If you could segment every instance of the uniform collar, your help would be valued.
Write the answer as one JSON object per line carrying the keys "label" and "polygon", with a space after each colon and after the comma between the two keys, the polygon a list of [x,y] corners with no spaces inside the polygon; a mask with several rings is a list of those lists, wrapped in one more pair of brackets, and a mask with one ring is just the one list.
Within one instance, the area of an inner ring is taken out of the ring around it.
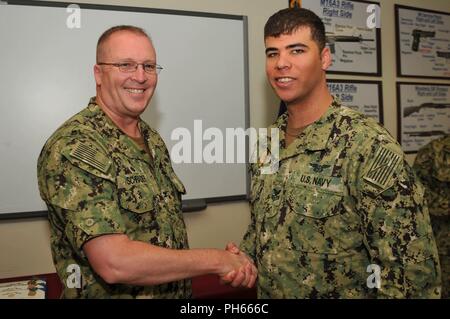
{"label": "uniform collar", "polygon": [[285,131],[287,124],[288,115],[287,112],[280,116],[272,127],[278,127],[281,146],[280,144],[280,160],[308,151],[318,151],[326,148],[331,136],[332,131],[337,115],[337,113],[341,106],[340,102],[335,98],[333,96],[333,100],[325,113],[316,121],[307,127],[305,129],[287,148],[283,147],[285,136]]}
{"label": "uniform collar", "polygon": [[[97,103],[94,96],[90,100],[87,108],[95,125],[102,135],[107,136],[110,144],[112,145],[114,149],[119,151],[127,156],[127,157],[148,160],[146,156],[142,156],[143,152],[130,137],[123,132],[106,114]],[[150,137],[150,127],[143,121],[140,118],[138,124],[142,135],[150,150],[152,149],[149,143]]]}

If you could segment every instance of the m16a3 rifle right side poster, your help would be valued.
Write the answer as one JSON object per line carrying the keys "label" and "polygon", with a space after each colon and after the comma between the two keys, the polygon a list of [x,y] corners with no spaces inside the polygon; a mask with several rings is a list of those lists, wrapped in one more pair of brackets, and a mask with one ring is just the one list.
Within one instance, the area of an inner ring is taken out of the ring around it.
{"label": "m16a3 rifle right side poster", "polygon": [[326,34],[326,43],[332,54],[332,65],[328,68],[327,73],[375,76],[381,76],[381,46],[380,25],[381,21],[380,12],[380,7],[378,2],[355,0],[291,0],[289,3],[290,7],[299,6],[310,10],[316,13],[324,22]]}
{"label": "m16a3 rifle right side poster", "polygon": [[435,84],[404,82],[397,82],[397,99],[398,139],[405,153],[415,153],[423,146],[433,140],[450,133],[450,84]]}
{"label": "m16a3 rifle right side poster", "polygon": [[422,9],[398,5],[395,5],[396,31],[397,55],[397,76],[448,79],[450,78],[450,13]]}

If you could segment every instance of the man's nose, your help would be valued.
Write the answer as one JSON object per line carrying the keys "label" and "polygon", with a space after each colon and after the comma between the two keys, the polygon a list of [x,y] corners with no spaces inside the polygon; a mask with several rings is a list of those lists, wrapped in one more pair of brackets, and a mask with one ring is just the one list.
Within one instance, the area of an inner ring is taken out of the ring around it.
{"label": "man's nose", "polygon": [[279,69],[283,69],[288,68],[292,65],[291,64],[287,55],[283,53],[280,53],[278,56],[276,63],[276,68]]}
{"label": "man's nose", "polygon": [[133,79],[137,81],[138,82],[142,83],[146,81],[148,77],[146,72],[144,71],[144,67],[142,64],[138,64],[140,65],[137,65],[137,69],[133,72]]}

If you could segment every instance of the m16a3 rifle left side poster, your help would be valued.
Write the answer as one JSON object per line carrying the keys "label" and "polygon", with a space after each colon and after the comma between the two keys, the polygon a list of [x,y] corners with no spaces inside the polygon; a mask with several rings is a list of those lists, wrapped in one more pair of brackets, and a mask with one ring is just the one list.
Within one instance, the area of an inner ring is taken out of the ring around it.
{"label": "m16a3 rifle left side poster", "polygon": [[364,75],[371,76],[381,76],[381,49],[380,26],[381,20],[379,3],[354,0],[300,0],[292,1],[288,2],[291,7],[296,6],[300,6],[308,9],[316,13],[323,21],[325,25],[327,46],[330,48],[333,60],[332,65],[328,68],[327,73]]}
{"label": "m16a3 rifle left side poster", "polygon": [[397,57],[397,76],[408,77],[418,77],[444,79],[450,79],[450,13],[435,11],[404,6],[399,5],[395,5]]}
{"label": "m16a3 rifle left side poster", "polygon": [[439,138],[446,134],[450,134],[450,84],[438,84],[403,82],[397,82],[397,99],[398,139],[405,153],[416,153],[420,148],[428,143],[432,140]]}

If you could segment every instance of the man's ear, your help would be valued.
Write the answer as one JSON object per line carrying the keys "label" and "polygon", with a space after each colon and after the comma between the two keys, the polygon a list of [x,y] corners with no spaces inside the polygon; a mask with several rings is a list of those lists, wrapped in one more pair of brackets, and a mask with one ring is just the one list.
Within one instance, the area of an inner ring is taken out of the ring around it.
{"label": "man's ear", "polygon": [[100,85],[101,83],[101,75],[102,71],[99,65],[95,64],[93,68],[95,80],[96,81],[96,85]]}
{"label": "man's ear", "polygon": [[322,51],[321,53],[322,69],[323,70],[325,71],[331,66],[332,62],[332,55],[329,48],[326,45]]}

